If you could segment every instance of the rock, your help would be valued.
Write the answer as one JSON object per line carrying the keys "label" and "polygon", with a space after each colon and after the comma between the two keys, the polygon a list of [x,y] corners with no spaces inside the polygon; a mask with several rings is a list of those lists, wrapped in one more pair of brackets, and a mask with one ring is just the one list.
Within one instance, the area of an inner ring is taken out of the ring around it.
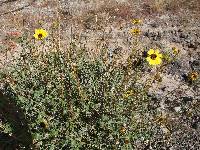
{"label": "rock", "polygon": [[200,70],[200,60],[195,60],[191,62],[190,61],[190,65],[193,70]]}
{"label": "rock", "polygon": [[191,42],[188,44],[188,48],[190,48],[197,49],[197,48],[199,44],[196,42]]}
{"label": "rock", "polygon": [[178,107],[174,107],[174,109],[176,112],[180,112],[181,108],[179,105]]}
{"label": "rock", "polygon": [[158,24],[155,22],[151,23],[150,26],[154,28],[158,28]]}
{"label": "rock", "polygon": [[191,97],[182,97],[180,98],[184,101],[182,102],[188,103],[186,102],[190,102],[194,99]]}
{"label": "rock", "polygon": [[179,36],[180,38],[184,38],[184,39],[188,37],[187,35],[182,32],[181,32]]}

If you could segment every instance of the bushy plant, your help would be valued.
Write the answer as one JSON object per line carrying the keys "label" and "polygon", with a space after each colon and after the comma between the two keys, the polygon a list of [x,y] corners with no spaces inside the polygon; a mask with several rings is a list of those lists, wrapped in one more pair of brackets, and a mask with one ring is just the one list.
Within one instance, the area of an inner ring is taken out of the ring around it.
{"label": "bushy plant", "polygon": [[74,44],[68,50],[62,51],[61,50],[44,52],[39,50],[25,39],[21,39],[21,43],[23,50],[20,55],[7,69],[7,75],[12,81],[11,86],[18,97],[18,103],[23,109],[27,119],[29,120],[29,124],[33,138],[33,147],[40,149],[133,149],[135,140],[143,139],[148,139],[151,134],[148,128],[148,116],[146,116],[148,99],[145,91],[141,85],[137,82],[139,71],[136,69],[130,73],[130,66],[114,65],[112,63],[106,63],[102,55],[92,61],[83,49],[77,49]]}

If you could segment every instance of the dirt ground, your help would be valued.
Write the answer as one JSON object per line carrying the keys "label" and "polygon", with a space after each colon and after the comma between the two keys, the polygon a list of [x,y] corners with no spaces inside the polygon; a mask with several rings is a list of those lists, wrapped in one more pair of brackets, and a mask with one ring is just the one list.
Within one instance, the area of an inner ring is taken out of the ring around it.
{"label": "dirt ground", "polygon": [[[149,107],[154,109],[159,114],[166,124],[158,126],[151,130],[156,130],[153,140],[146,143],[136,142],[139,149],[162,149],[179,150],[200,149],[200,110],[200,85],[188,83],[184,77],[189,73],[194,71],[200,73],[200,0],[179,0],[175,1],[171,0],[82,0],[62,0],[58,1],[54,0],[0,0],[0,49],[1,67],[4,67],[21,50],[19,45],[9,37],[22,35],[26,32],[31,38],[35,28],[42,27],[48,30],[57,27],[57,23],[60,22],[60,33],[56,33],[61,37],[61,47],[66,48],[69,43],[73,41],[81,48],[87,49],[95,56],[100,48],[106,48],[112,51],[119,59],[119,63],[123,63],[124,59],[133,47],[132,42],[133,38],[129,31],[133,26],[130,19],[138,18],[142,20],[142,24],[140,27],[142,31],[140,38],[141,42],[141,53],[151,48],[159,48],[163,52],[167,52],[171,48],[175,47],[181,50],[176,60],[167,67],[160,75],[162,81],[154,83],[149,91],[149,96],[153,98]],[[144,76],[141,80],[143,82],[153,74],[154,70],[145,69]]]}

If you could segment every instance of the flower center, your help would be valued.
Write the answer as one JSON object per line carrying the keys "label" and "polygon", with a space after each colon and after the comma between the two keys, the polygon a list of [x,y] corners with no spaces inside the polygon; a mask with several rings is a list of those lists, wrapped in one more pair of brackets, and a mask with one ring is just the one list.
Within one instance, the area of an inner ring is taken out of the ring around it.
{"label": "flower center", "polygon": [[199,77],[198,76],[196,73],[192,73],[191,75],[191,79],[194,80],[195,80]]}
{"label": "flower center", "polygon": [[156,54],[151,54],[150,57],[152,60],[155,60],[157,56]]}
{"label": "flower center", "polygon": [[44,36],[41,34],[42,33],[38,34],[38,38],[40,39]]}

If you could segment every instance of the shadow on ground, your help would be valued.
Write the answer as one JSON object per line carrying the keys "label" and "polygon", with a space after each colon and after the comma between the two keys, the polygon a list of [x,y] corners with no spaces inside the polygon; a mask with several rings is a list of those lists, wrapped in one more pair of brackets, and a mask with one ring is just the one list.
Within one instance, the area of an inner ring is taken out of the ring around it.
{"label": "shadow on ground", "polygon": [[8,84],[5,88],[5,93],[1,91],[0,92],[0,120],[6,120],[10,125],[12,129],[12,135],[0,131],[0,150],[12,150],[16,149],[20,146],[25,148],[29,148],[31,145],[33,140],[30,131],[29,133],[29,129],[27,121],[22,110],[16,103],[16,96],[9,87]]}

